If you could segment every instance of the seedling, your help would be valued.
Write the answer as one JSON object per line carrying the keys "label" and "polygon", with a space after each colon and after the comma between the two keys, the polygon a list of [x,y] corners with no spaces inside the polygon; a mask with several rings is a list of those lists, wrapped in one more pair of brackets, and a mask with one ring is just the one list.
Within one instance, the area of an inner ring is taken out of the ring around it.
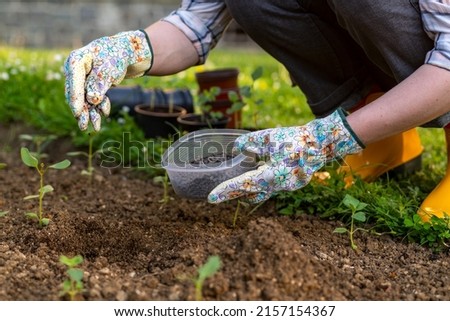
{"label": "seedling", "polygon": [[24,197],[24,200],[33,199],[38,198],[38,213],[29,212],[25,214],[28,218],[34,219],[38,221],[40,227],[47,226],[50,220],[43,217],[43,199],[46,193],[52,192],[55,189],[50,185],[44,185],[44,176],[48,169],[54,169],[61,170],[66,168],[70,166],[70,160],[64,160],[55,164],[47,166],[43,163],[39,163],[38,159],[30,153],[28,149],[22,146],[21,151],[21,158],[23,162],[26,166],[35,168],[40,176],[40,184],[39,193],[35,195],[31,195]]}
{"label": "seedling", "polygon": [[250,205],[249,204],[245,202],[238,199],[237,202],[236,208],[234,213],[232,225],[234,229],[235,225],[236,226],[237,219],[240,213],[240,210],[241,206],[246,208]]}
{"label": "seedling", "polygon": [[99,150],[93,151],[93,142],[95,134],[94,132],[89,132],[88,152],[78,151],[72,152],[68,152],[67,155],[70,156],[83,156],[87,158],[87,169],[83,169],[81,172],[82,175],[85,175],[89,177],[89,181],[91,181],[95,168],[94,170],[93,163],[93,159],[96,155],[102,151],[103,150]]}
{"label": "seedling", "polygon": [[221,112],[217,112],[211,111],[212,107],[211,103],[215,101],[217,96],[220,94],[221,89],[215,85],[208,90],[202,91],[198,96],[197,105],[200,109],[202,117],[202,121],[208,122],[209,118],[214,120],[219,119],[224,116]]}
{"label": "seedling", "polygon": [[167,171],[166,171],[163,176],[157,176],[153,178],[153,182],[155,183],[159,183],[163,185],[163,198],[158,202],[165,204],[167,204],[170,200],[171,199],[169,195],[169,188],[170,184],[168,175]]}
{"label": "seedling", "polygon": [[60,263],[64,264],[67,268],[66,273],[68,277],[62,284],[62,289],[60,293],[60,296],[68,295],[71,301],[75,300],[79,296],[81,295],[84,289],[83,282],[83,270],[78,267],[83,261],[83,257],[81,255],[77,255],[71,258],[61,255],[59,259]]}
{"label": "seedling", "polygon": [[[240,213],[240,207],[249,208],[251,204],[238,199],[236,207],[233,218],[233,229],[236,225],[237,219]],[[251,215],[253,213],[261,206],[266,202],[264,200],[263,202],[257,203],[247,214],[247,215]]]}
{"label": "seedling", "polygon": [[0,163],[0,170],[6,168],[7,164],[5,163]]}
{"label": "seedling", "polygon": [[205,264],[198,269],[198,273],[197,277],[193,280],[195,287],[195,297],[197,301],[203,301],[203,296],[202,292],[204,283],[206,279],[211,277],[216,274],[219,269],[220,269],[222,264],[221,260],[219,256],[210,256]]}
{"label": "seedling", "polygon": [[53,135],[37,135],[23,134],[18,137],[22,140],[23,140],[31,142],[34,146],[35,151],[30,153],[40,161],[42,159],[48,156],[48,155],[43,152],[50,142],[51,142],[57,138],[57,136]]}
{"label": "seedling", "polygon": [[354,241],[353,236],[356,231],[361,230],[366,230],[361,228],[355,228],[355,221],[360,222],[366,222],[366,214],[362,210],[368,205],[360,201],[348,194],[346,194],[344,198],[343,203],[351,212],[351,216],[350,229],[343,227],[336,228],[333,233],[348,233],[352,249],[356,250],[358,248]]}

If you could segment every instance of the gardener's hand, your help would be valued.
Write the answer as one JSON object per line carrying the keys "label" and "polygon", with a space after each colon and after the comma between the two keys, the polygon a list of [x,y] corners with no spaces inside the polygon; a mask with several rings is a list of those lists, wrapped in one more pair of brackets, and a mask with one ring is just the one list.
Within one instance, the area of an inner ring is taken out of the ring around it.
{"label": "gardener's hand", "polygon": [[220,184],[209,194],[208,199],[209,203],[217,203],[241,197],[246,201],[252,203],[258,203],[269,198],[275,193],[282,190],[291,191],[301,188],[308,184],[315,172],[324,166],[327,162],[361,151],[364,147],[348,125],[343,110],[339,109],[332,114],[324,118],[314,120],[303,126],[297,127],[289,127],[270,129],[253,132],[239,137],[236,141],[235,148],[237,152],[248,151],[261,156],[268,156],[270,160],[255,170],[250,171]]}
{"label": "gardener's hand", "polygon": [[142,30],[137,30],[119,33],[113,36],[100,38],[80,49],[73,51],[67,59],[64,66],[66,79],[65,90],[66,99],[75,117],[81,130],[85,130],[90,120],[96,132],[100,129],[101,121],[101,115],[108,116],[110,111],[110,103],[105,94],[112,85],[117,85],[125,78],[134,78],[142,76],[151,68],[153,55],[147,34]]}

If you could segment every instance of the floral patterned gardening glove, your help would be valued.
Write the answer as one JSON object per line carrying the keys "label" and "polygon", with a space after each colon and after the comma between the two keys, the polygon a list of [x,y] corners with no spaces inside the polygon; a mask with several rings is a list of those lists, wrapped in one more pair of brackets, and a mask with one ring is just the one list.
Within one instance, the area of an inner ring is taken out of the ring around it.
{"label": "floral patterned gardening glove", "polygon": [[153,55],[149,39],[145,31],[141,30],[122,32],[109,37],[103,37],[93,41],[84,47],[71,52],[64,65],[66,81],[65,90],[66,99],[76,119],[81,130],[85,130],[90,120],[95,131],[100,130],[101,122],[101,115],[108,116],[110,111],[110,103],[105,94],[110,87],[118,84],[125,78],[134,78],[142,76],[148,72],[152,65]]}
{"label": "floral patterned gardening glove", "polygon": [[266,200],[279,191],[292,191],[303,187],[309,183],[314,173],[320,169],[329,161],[342,158],[346,155],[356,153],[362,150],[364,146],[354,133],[348,124],[342,109],[339,109],[332,114],[324,118],[314,120],[303,126],[268,129],[254,132],[240,136],[236,141],[234,147],[237,152],[246,151],[269,157],[269,161],[256,169],[245,173],[220,184],[209,194],[208,199],[209,203],[217,203],[241,197],[245,202],[256,203]]}

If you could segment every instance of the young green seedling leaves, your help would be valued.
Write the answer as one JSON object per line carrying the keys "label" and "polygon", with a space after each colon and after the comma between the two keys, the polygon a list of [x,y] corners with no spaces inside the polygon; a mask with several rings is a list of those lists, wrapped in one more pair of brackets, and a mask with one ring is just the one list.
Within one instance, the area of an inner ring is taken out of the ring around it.
{"label": "young green seedling leaves", "polygon": [[346,194],[343,200],[343,204],[351,211],[351,220],[349,229],[345,227],[338,227],[332,232],[341,234],[348,233],[350,240],[352,249],[358,249],[353,239],[353,235],[359,228],[354,228],[355,221],[361,222],[365,222],[367,218],[366,219],[366,214],[362,210],[368,205],[360,201],[348,194]]}
{"label": "young green seedling leaves", "polygon": [[68,159],[64,160],[55,164],[49,166],[48,168],[57,169],[59,170],[68,168],[69,167],[71,163]]}
{"label": "young green seedling leaves", "polygon": [[208,278],[212,276],[220,269],[221,265],[221,261],[219,257],[217,256],[211,256],[204,265],[199,268],[198,273],[198,280],[202,283]]}
{"label": "young green seedling leaves", "polygon": [[0,170],[5,168],[7,165],[6,163],[0,163]]}
{"label": "young green seedling leaves", "polygon": [[346,194],[343,200],[343,204],[348,208],[355,212],[363,210],[363,209],[368,205],[358,200],[352,196],[348,194]]}
{"label": "young green seedling leaves", "polygon": [[21,158],[23,162],[26,166],[31,167],[37,168],[38,166],[38,159],[31,154],[29,150],[25,147],[22,147],[21,150]]}
{"label": "young green seedling leaves", "polygon": [[20,152],[21,154],[21,158],[24,164],[29,167],[34,167],[37,171],[40,177],[40,186],[38,192],[40,193],[33,195],[29,195],[23,198],[26,200],[38,198],[39,202],[39,209],[38,213],[30,212],[24,214],[28,217],[32,219],[36,219],[41,227],[49,224],[50,220],[43,217],[43,211],[42,207],[44,195],[51,192],[55,189],[50,185],[44,185],[44,175],[48,169],[62,170],[70,166],[70,160],[64,160],[46,167],[44,163],[39,163],[38,158],[33,155],[26,147],[22,147]]}
{"label": "young green seedling leaves", "polygon": [[194,280],[196,292],[196,300],[201,302],[202,298],[202,290],[204,281],[208,278],[213,276],[221,267],[222,263],[219,256],[210,256],[205,264],[201,266],[198,270],[198,274],[197,279]]}
{"label": "young green seedling leaves", "polygon": [[77,295],[81,294],[84,288],[83,285],[83,278],[84,274],[83,270],[77,267],[83,262],[83,258],[81,255],[77,255],[71,258],[67,257],[68,256],[61,255],[59,259],[60,263],[61,263],[68,267],[66,273],[68,277],[62,284],[62,290],[60,296],[69,295],[70,300],[74,300]]}
{"label": "young green seedling leaves", "polygon": [[264,71],[262,66],[259,66],[252,72],[251,76],[253,81],[254,81],[262,77],[263,75],[263,71]]}
{"label": "young green seedling leaves", "polygon": [[81,255],[77,255],[71,258],[67,257],[68,256],[61,255],[59,259],[60,263],[61,263],[71,268],[72,268],[77,266],[83,262],[83,258]]}

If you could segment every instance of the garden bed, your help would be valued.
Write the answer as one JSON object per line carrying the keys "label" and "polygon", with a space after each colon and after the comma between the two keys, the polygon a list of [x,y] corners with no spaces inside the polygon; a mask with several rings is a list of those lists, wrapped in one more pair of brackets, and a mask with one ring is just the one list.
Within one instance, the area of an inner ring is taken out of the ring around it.
{"label": "garden bed", "polygon": [[[24,213],[36,210],[36,202],[22,197],[36,193],[39,183],[35,170],[22,165],[19,155],[19,143],[15,138],[20,132],[20,128],[14,127],[14,131],[4,127],[0,132],[4,139],[0,157],[8,166],[0,172],[0,211],[9,211],[0,221],[0,300],[63,300],[59,295],[66,269],[59,261],[60,255],[83,255],[84,287],[83,300],[195,300],[194,286],[191,279],[211,255],[219,255],[223,267],[212,277],[206,280],[203,291],[205,300],[450,300],[449,251],[434,252],[425,247],[406,243],[387,235],[378,236],[367,233],[355,233],[358,250],[353,250],[346,235],[332,232],[343,223],[321,219],[314,215],[282,216],[276,211],[273,199],[249,214],[251,208],[242,208],[235,227],[232,222],[237,202],[213,205],[200,201],[182,199],[171,193],[172,200],[167,204],[162,204],[163,188],[141,174],[124,169],[110,171],[97,167],[91,182],[79,173],[86,168],[85,159],[74,159],[71,167],[61,171],[49,171],[45,179],[56,189],[44,198],[44,211],[51,221],[47,227],[39,228],[36,222],[25,217]],[[49,162],[63,160],[66,152],[74,149],[68,143],[58,142],[52,146]]]}

